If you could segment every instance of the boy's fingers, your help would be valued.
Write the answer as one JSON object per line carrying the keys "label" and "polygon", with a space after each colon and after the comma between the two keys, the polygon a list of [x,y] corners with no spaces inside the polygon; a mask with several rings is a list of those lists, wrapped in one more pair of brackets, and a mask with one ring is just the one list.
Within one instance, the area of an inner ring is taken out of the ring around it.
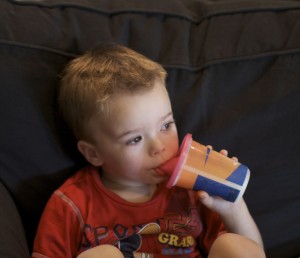
{"label": "boy's fingers", "polygon": [[211,209],[213,206],[213,202],[214,202],[213,198],[210,197],[207,192],[203,191],[198,191],[197,193],[200,201],[202,204]]}
{"label": "boy's fingers", "polygon": [[231,159],[237,162],[238,162],[238,158],[236,157],[232,157]]}
{"label": "boy's fingers", "polygon": [[220,152],[222,155],[227,156],[228,156],[228,151],[226,149],[222,149]]}

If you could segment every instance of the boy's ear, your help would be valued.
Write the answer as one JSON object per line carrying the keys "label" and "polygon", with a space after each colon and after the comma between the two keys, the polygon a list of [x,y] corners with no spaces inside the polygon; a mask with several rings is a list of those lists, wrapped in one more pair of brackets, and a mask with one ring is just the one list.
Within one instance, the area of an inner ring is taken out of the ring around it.
{"label": "boy's ear", "polygon": [[78,149],[82,154],[88,162],[97,167],[102,165],[103,163],[101,155],[100,156],[94,145],[85,141],[81,140],[79,140],[77,144],[77,147]]}

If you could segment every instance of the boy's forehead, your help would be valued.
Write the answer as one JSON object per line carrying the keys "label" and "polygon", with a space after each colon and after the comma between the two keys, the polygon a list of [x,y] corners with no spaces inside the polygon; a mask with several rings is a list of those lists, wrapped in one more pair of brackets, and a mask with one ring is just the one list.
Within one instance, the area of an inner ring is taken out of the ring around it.
{"label": "boy's forehead", "polygon": [[163,82],[156,81],[151,88],[145,88],[141,87],[141,88],[134,91],[118,91],[113,94],[109,99],[106,104],[103,105],[101,113],[105,114],[106,113],[108,117],[114,112],[118,112],[124,108],[134,104],[142,107],[146,105],[144,103],[146,100],[148,105],[151,104],[151,99],[155,104],[155,98],[159,98],[163,101],[170,102],[169,98],[168,93],[165,86]]}
{"label": "boy's forehead", "polygon": [[165,87],[163,84],[157,84],[150,90],[132,93],[125,93],[119,94],[111,98],[107,106],[104,114],[99,114],[102,126],[109,128],[112,127],[118,129],[119,126],[121,131],[124,127],[129,128],[142,126],[148,123],[158,121],[164,117],[172,111],[169,97]]}

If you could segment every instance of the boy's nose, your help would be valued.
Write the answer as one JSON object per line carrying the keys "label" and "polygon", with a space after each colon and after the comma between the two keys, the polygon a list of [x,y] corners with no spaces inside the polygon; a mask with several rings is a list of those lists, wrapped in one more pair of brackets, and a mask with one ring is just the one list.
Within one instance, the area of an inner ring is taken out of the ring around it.
{"label": "boy's nose", "polygon": [[162,141],[159,140],[159,139],[155,139],[151,141],[150,149],[150,153],[153,157],[154,156],[158,155],[164,152],[165,150],[165,146]]}

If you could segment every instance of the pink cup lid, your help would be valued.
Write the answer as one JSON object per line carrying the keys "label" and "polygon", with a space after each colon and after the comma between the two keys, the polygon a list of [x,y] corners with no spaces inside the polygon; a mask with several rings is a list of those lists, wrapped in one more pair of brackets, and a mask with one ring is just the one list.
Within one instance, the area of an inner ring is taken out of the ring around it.
{"label": "pink cup lid", "polygon": [[167,184],[167,187],[170,188],[175,185],[180,172],[182,167],[185,162],[186,159],[191,145],[193,140],[191,134],[187,134],[184,138],[179,150],[179,158],[177,157],[178,160],[173,172]]}

